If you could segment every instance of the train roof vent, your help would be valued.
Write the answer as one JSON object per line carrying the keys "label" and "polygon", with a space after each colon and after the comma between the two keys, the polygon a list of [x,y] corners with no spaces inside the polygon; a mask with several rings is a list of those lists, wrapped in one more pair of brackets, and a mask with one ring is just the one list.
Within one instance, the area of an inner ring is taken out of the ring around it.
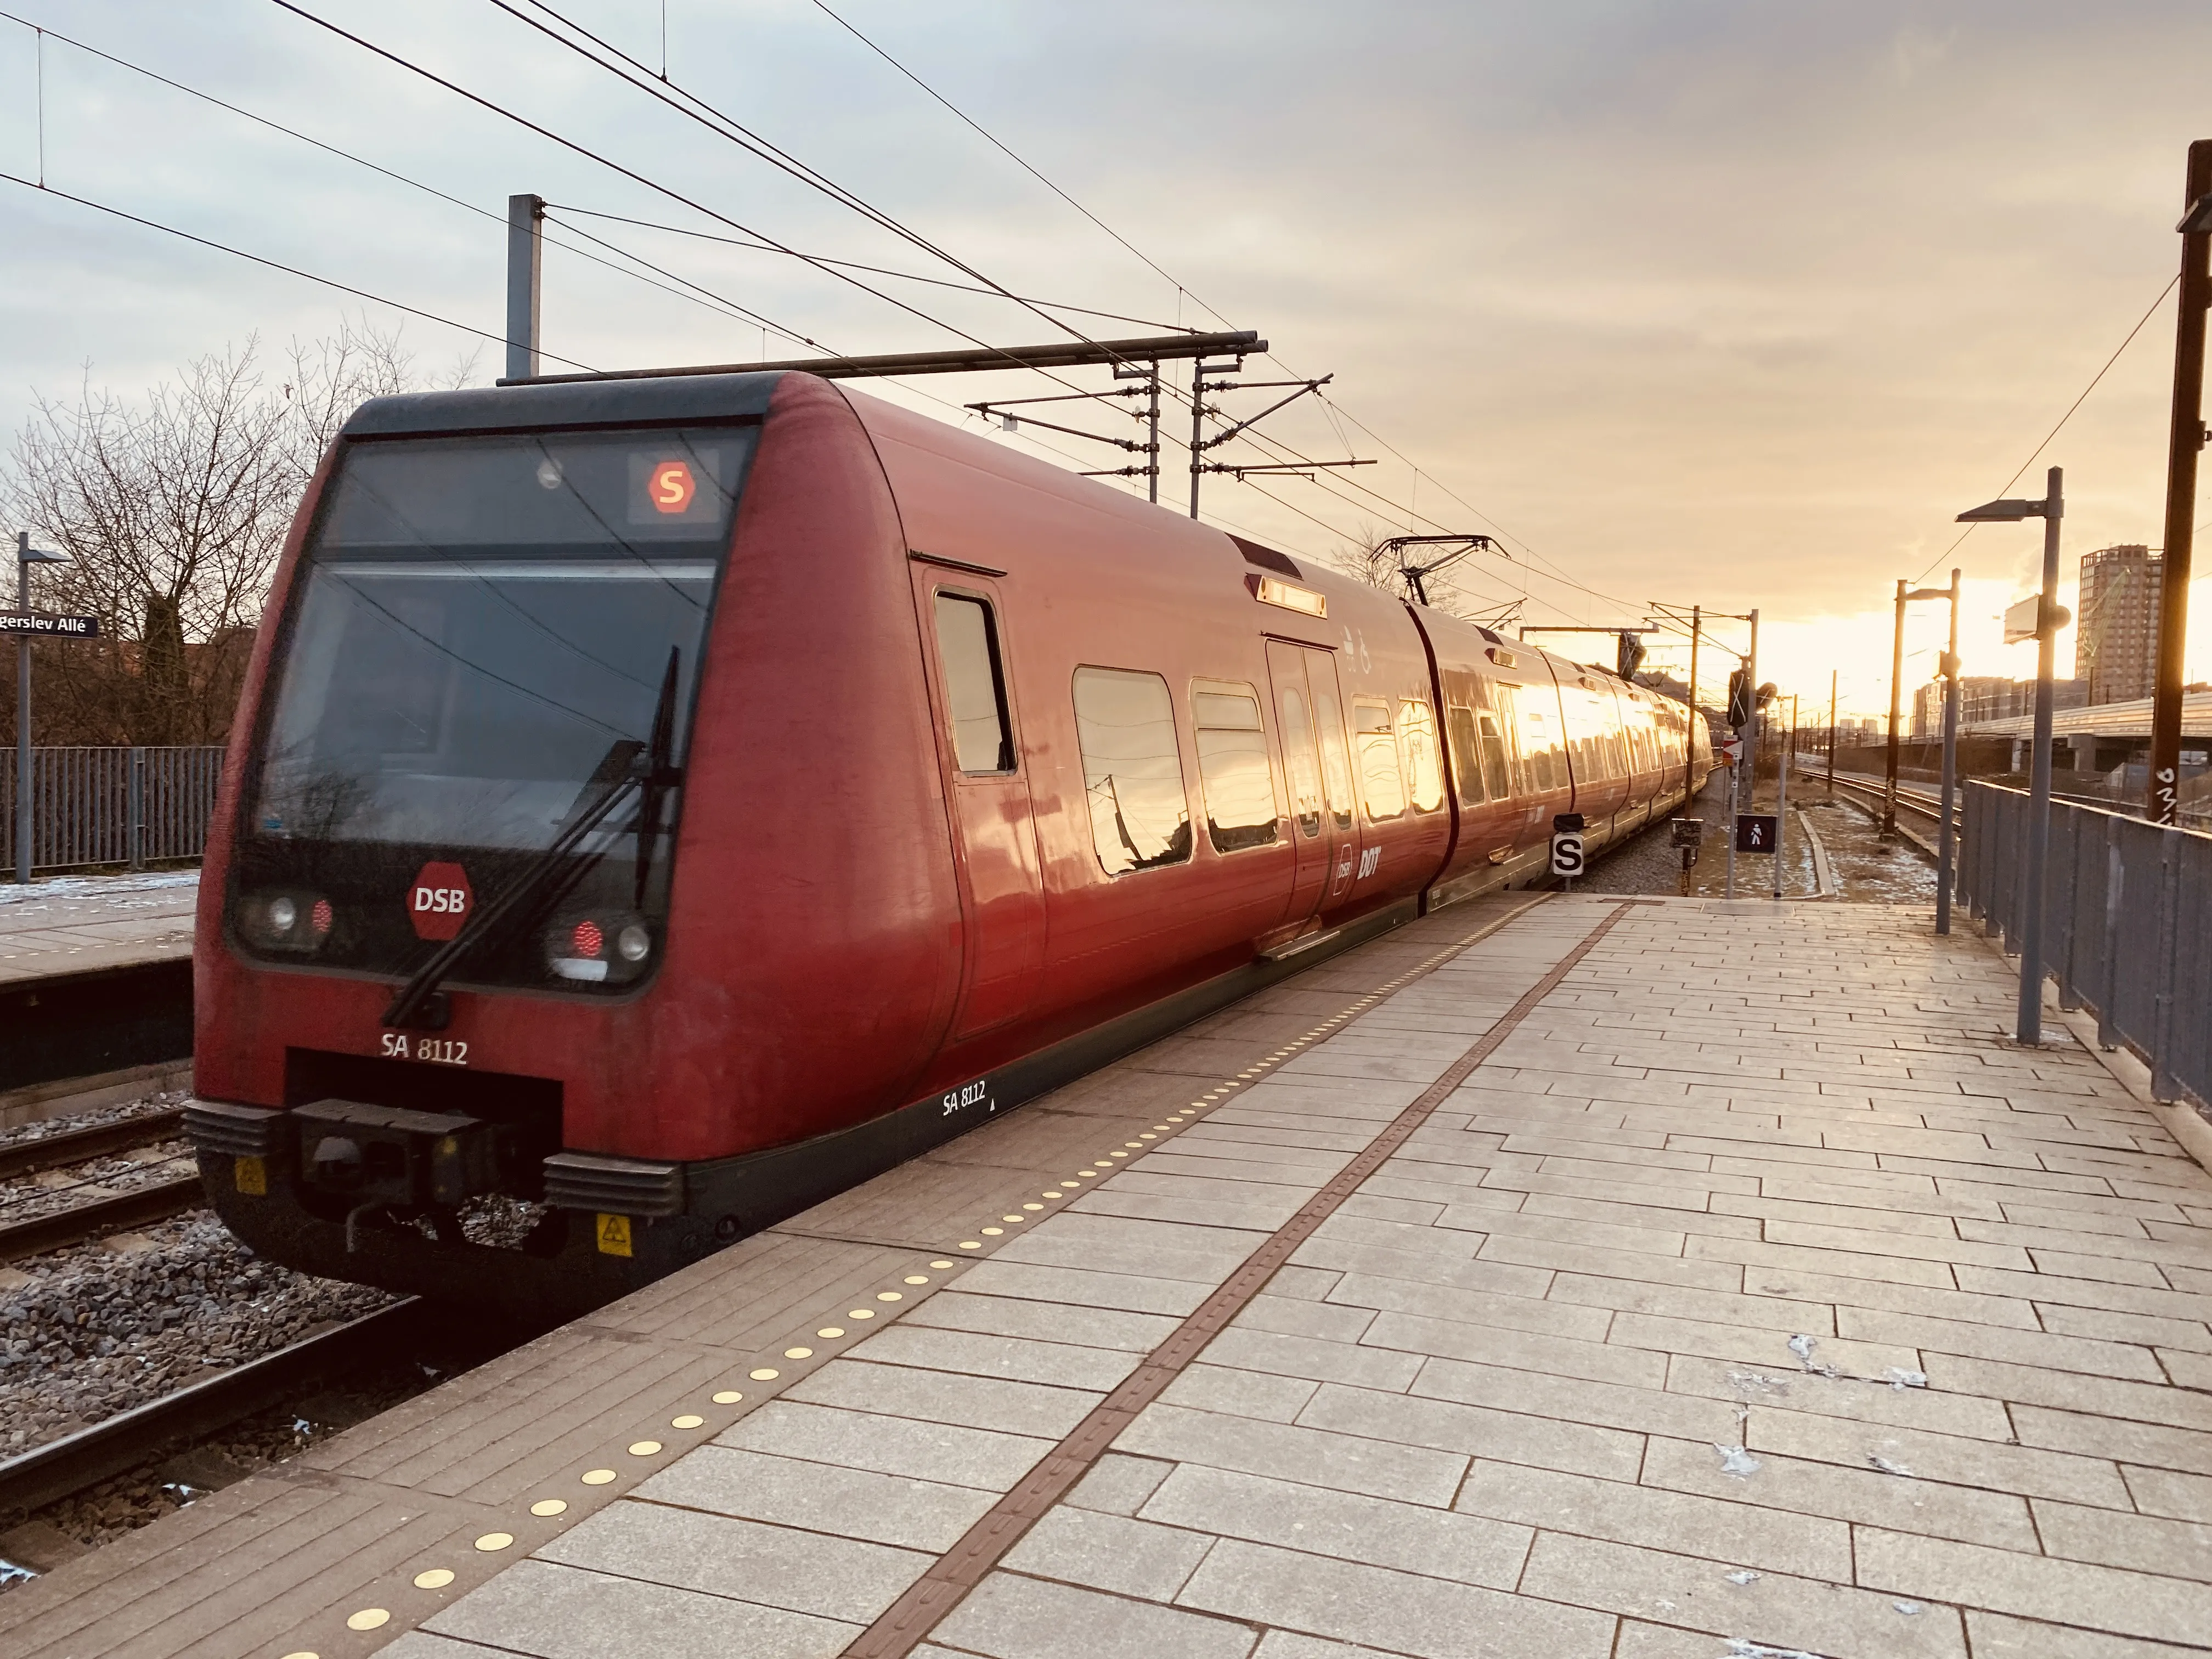
{"label": "train roof vent", "polygon": [[1297,580],[1304,580],[1304,574],[1298,566],[1287,556],[1233,534],[1230,538],[1237,547],[1249,564]]}

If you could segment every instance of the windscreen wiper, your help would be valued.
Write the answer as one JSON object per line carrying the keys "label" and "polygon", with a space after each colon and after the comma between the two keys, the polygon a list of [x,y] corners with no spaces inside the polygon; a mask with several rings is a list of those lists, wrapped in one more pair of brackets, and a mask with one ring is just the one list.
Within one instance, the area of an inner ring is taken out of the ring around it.
{"label": "windscreen wiper", "polygon": [[672,646],[644,757],[648,769],[643,785],[636,829],[634,908],[643,910],[653,846],[660,828],[660,807],[668,790],[681,784],[682,774],[672,765],[675,711],[681,648]]}
{"label": "windscreen wiper", "polygon": [[634,757],[628,768],[586,808],[572,817],[555,840],[526,866],[504,895],[470,920],[459,932],[430,957],[402,988],[382,1018],[384,1026],[442,1030],[447,1023],[447,1009],[437,988],[462,957],[495,933],[545,886],[550,877],[562,871],[570,854],[609,816],[624,796],[645,782],[644,745],[624,739]]}
{"label": "windscreen wiper", "polygon": [[526,915],[557,873],[570,885],[581,876],[581,869],[563,869],[569,856],[607,817],[633,788],[642,793],[638,823],[637,885],[641,905],[652,835],[657,833],[659,801],[667,789],[682,785],[683,771],[670,763],[680,653],[672,647],[647,742],[620,738],[609,749],[585,787],[586,795],[598,784],[600,793],[570,814],[550,845],[523,869],[507,892],[471,920],[408,980],[382,1018],[386,1027],[443,1030],[450,1015],[438,987],[463,957],[481,944],[501,935],[514,918]]}

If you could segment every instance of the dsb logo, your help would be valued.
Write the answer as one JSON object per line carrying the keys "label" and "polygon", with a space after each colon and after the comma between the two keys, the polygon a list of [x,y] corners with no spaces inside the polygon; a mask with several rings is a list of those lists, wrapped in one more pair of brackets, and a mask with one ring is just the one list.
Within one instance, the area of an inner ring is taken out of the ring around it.
{"label": "dsb logo", "polygon": [[424,864],[410,886],[407,906],[410,921],[418,937],[427,940],[450,940],[459,933],[473,902],[472,889],[463,867],[451,861],[434,861]]}

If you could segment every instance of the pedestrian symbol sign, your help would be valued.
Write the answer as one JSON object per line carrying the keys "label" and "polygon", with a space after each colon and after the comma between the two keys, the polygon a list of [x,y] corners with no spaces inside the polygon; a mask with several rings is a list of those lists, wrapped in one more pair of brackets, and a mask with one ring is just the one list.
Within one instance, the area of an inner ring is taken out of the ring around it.
{"label": "pedestrian symbol sign", "polygon": [[1778,837],[1778,817],[1774,815],[1740,814],[1736,817],[1735,847],[1739,853],[1771,854],[1775,852]]}

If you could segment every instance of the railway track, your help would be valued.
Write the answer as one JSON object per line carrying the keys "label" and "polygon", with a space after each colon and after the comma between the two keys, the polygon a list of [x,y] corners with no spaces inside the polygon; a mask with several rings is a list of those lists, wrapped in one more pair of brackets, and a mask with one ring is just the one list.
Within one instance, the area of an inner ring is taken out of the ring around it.
{"label": "railway track", "polygon": [[[1900,782],[1897,799],[1899,836],[1930,859],[1938,857],[1936,840],[1942,813],[1939,791]],[[1838,775],[1832,784],[1837,792],[1879,819],[1884,810],[1886,785],[1879,781],[1869,782]],[[1955,831],[1960,809],[1954,801],[1953,818]]]}
{"label": "railway track", "polygon": [[167,1456],[356,1368],[367,1360],[387,1358],[421,1338],[430,1321],[427,1304],[410,1298],[338,1326],[0,1462],[0,1517],[20,1516],[85,1491],[112,1477]]}
{"label": "railway track", "polygon": [[[0,1264],[58,1249],[113,1231],[146,1224],[198,1206],[204,1200],[203,1188],[189,1153],[163,1162],[177,1167],[173,1176],[10,1224],[0,1224]],[[182,1109],[168,1109],[92,1126],[0,1147],[0,1182],[88,1163],[177,1139],[182,1133]]]}

